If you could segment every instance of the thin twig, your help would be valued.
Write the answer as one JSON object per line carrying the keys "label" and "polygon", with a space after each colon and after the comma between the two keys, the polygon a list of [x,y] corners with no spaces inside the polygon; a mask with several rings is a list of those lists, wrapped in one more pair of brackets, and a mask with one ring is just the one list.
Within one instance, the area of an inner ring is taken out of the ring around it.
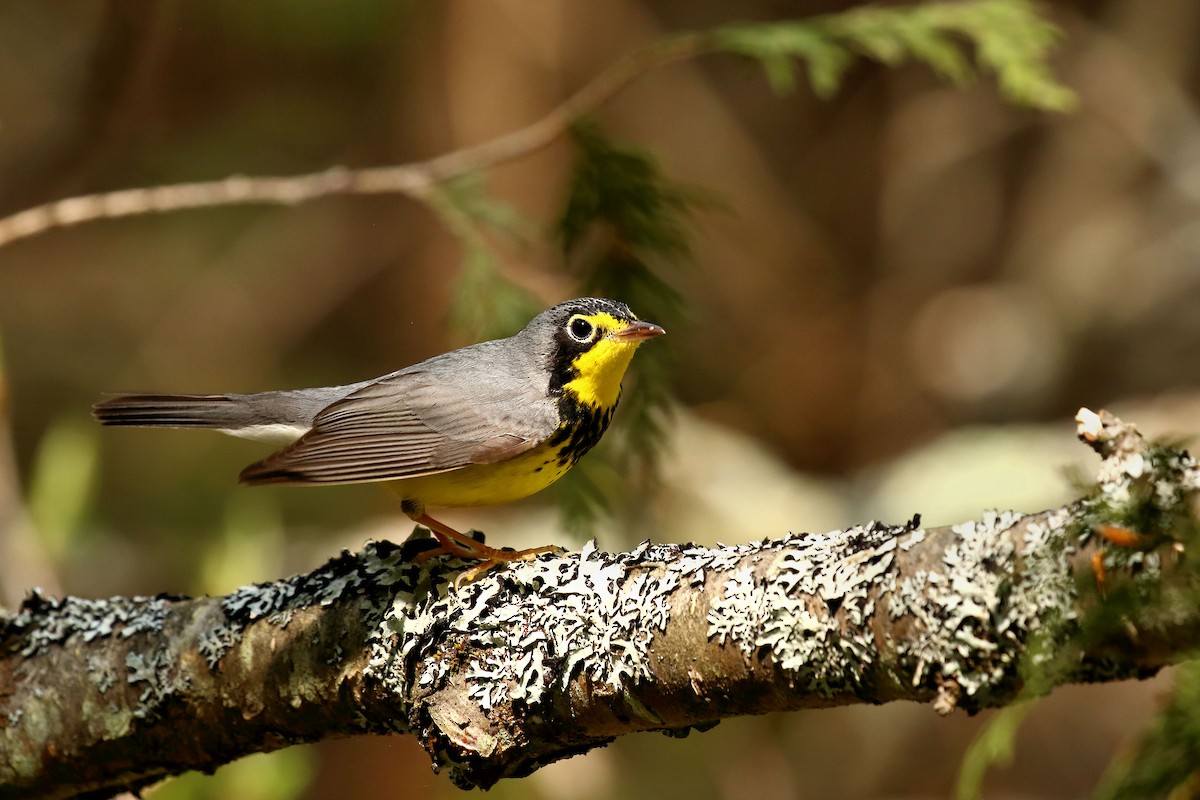
{"label": "thin twig", "polygon": [[572,123],[607,100],[635,78],[654,68],[712,51],[712,37],[701,33],[688,33],[669,37],[623,56],[545,116],[528,126],[483,143],[459,149],[422,162],[360,169],[336,166],[314,173],[291,176],[254,176],[234,175],[221,180],[146,187],[73,197],[30,208],[0,219],[0,247],[54,229],[98,220],[207,207],[260,203],[265,204],[294,205],[327,196],[386,193],[398,193],[424,200],[435,184],[535,152],[566,133]]}

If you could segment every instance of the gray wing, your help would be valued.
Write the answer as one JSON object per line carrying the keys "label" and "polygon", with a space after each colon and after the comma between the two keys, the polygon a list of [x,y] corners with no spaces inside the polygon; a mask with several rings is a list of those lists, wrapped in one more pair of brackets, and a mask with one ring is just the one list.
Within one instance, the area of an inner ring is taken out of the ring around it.
{"label": "gray wing", "polygon": [[448,471],[472,464],[500,462],[524,453],[545,440],[558,426],[557,410],[542,388],[513,374],[485,375],[476,370],[427,369],[430,362],[375,381],[322,410],[314,419],[311,430],[286,448],[241,472],[242,483],[342,483],[380,481]]}

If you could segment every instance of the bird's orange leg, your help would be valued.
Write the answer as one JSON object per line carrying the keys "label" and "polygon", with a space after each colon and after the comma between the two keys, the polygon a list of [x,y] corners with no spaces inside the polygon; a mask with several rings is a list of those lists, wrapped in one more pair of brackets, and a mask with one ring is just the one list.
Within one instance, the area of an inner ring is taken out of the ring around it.
{"label": "bird's orange leg", "polygon": [[[1129,548],[1141,547],[1145,544],[1147,537],[1128,529],[1116,526],[1106,525],[1098,525],[1095,529],[1097,533],[1107,541],[1115,546]],[[1108,594],[1106,585],[1107,573],[1104,562],[1104,554],[1102,549],[1094,553],[1091,559],[1091,563],[1097,586],[1102,596]]]}
{"label": "bird's orange leg", "polygon": [[492,548],[434,519],[426,513],[411,517],[415,522],[428,528],[439,542],[440,547],[422,552],[413,559],[413,563],[422,563],[438,555],[448,554],[467,561],[481,562],[460,574],[455,581],[456,588],[462,582],[470,582],[480,577],[494,567],[505,563],[532,559],[539,554],[548,552],[559,553],[566,552],[560,547],[552,545],[520,550]]}
{"label": "bird's orange leg", "polygon": [[1125,528],[1109,525],[1098,525],[1095,529],[1101,536],[1111,543],[1117,546],[1129,548],[1142,546],[1147,538],[1141,534]]}
{"label": "bird's orange leg", "polygon": [[1098,550],[1091,556],[1091,564],[1093,571],[1096,585],[1102,597],[1106,597],[1107,593],[1107,573],[1104,561],[1104,555],[1103,550]]}

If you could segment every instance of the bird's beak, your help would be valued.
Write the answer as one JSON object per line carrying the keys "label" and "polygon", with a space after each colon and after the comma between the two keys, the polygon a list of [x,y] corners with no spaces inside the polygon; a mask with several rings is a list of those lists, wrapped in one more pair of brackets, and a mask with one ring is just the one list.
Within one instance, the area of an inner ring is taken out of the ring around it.
{"label": "bird's beak", "polygon": [[665,329],[655,324],[642,321],[634,321],[624,327],[609,334],[609,338],[622,342],[639,342],[665,334]]}

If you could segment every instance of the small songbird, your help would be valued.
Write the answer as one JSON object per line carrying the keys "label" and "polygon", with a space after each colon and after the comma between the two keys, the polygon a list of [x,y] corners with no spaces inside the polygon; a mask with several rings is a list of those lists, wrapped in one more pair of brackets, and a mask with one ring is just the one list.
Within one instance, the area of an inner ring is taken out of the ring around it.
{"label": "small songbird", "polygon": [[241,472],[241,484],[323,484],[385,482],[400,496],[403,513],[431,530],[441,545],[438,551],[481,563],[471,571],[476,576],[497,563],[531,557],[554,547],[517,551],[492,549],[428,516],[426,507],[461,507],[507,503],[536,493],[562,476],[602,438],[619,400],[622,378],[640,342],[664,334],[663,327],[639,320],[624,303],[600,298],[581,298],[558,304],[537,315],[517,335],[457,349],[372,380],[336,387],[220,395],[132,394],[105,400],[93,406],[93,415],[104,425],[214,429],[227,434],[287,445]]}

